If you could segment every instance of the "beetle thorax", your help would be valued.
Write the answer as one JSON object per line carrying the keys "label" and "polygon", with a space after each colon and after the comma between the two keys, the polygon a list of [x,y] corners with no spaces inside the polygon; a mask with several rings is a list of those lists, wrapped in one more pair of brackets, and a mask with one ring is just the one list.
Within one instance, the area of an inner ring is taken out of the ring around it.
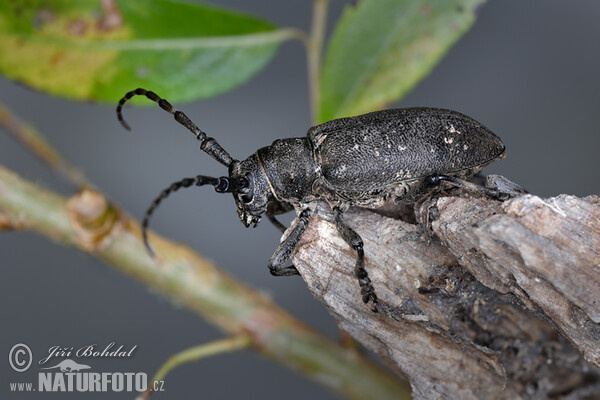
{"label": "beetle thorax", "polygon": [[271,191],[277,201],[290,203],[294,205],[312,200],[312,184],[317,178],[317,171],[312,147],[308,138],[290,138],[277,140],[270,146],[261,148],[256,153],[261,164],[262,170],[266,177]]}

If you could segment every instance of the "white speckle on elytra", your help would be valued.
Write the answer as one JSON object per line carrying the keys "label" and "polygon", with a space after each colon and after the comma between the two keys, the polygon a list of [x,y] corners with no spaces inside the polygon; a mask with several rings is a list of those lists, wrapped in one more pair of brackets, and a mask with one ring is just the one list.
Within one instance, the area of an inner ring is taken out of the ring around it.
{"label": "white speckle on elytra", "polygon": [[402,267],[400,265],[396,265],[395,267],[397,271],[402,271]]}
{"label": "white speckle on elytra", "polygon": [[540,279],[536,277],[535,279],[534,277],[534,281],[537,283],[540,283],[542,281]]}
{"label": "white speckle on elytra", "polygon": [[466,150],[464,151],[468,150],[469,146],[465,144],[463,147],[463,150]]}
{"label": "white speckle on elytra", "polygon": [[450,144],[453,143],[454,138],[453,140],[453,138],[444,137],[444,141],[446,144]]}
{"label": "white speckle on elytra", "polygon": [[461,134],[461,132],[456,129],[455,129],[454,125],[451,124],[449,130],[448,128],[448,132],[452,133],[456,133]]}
{"label": "white speckle on elytra", "polygon": [[391,144],[389,144],[388,143],[387,148],[391,148]]}
{"label": "white speckle on elytra", "polygon": [[435,149],[432,147],[430,150],[431,153],[435,153]]}
{"label": "white speckle on elytra", "polygon": [[400,145],[397,147],[399,148],[397,149],[401,151],[406,150],[406,147]]}
{"label": "white speckle on elytra", "polygon": [[357,144],[356,143],[353,147],[354,150],[358,150],[359,149],[359,145]]}
{"label": "white speckle on elytra", "polygon": [[380,156],[380,154],[377,150],[375,153],[376,156]]}

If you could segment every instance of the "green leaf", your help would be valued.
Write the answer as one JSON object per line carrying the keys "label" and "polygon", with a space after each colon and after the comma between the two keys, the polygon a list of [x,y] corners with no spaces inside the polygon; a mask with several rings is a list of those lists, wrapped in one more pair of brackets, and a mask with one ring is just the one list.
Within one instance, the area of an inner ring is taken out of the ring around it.
{"label": "green leaf", "polygon": [[332,36],[324,64],[321,86],[320,120],[325,121],[341,117],[355,115],[383,108],[389,103],[398,100],[427,75],[448,49],[471,26],[475,19],[474,10],[485,0],[362,0],[355,6],[347,6]]}
{"label": "green leaf", "polygon": [[186,101],[213,96],[240,85],[264,67],[274,54],[277,43],[286,34],[269,23],[254,17],[212,6],[164,0],[129,1],[71,0],[0,1],[0,71],[8,77],[22,82],[32,87],[55,95],[76,99],[114,102],[126,92],[140,86],[150,89],[174,102]]}

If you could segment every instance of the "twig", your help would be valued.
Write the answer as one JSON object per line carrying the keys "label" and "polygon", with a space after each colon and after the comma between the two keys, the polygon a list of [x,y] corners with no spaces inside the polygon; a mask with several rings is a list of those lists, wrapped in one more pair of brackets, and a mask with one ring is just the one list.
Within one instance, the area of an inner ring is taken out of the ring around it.
{"label": "twig", "polygon": [[380,300],[380,313],[376,314],[361,302],[359,285],[352,273],[356,254],[339,236],[325,206],[311,219],[293,260],[315,297],[326,304],[339,321],[339,325],[361,343],[381,356],[391,366],[410,379],[415,399],[507,399],[560,398],[577,389],[600,382],[600,241],[600,197],[594,195],[584,199],[563,195],[545,200],[529,195],[520,196],[504,203],[457,193],[453,196],[430,199],[416,210],[418,224],[390,218],[365,210],[351,210],[344,214],[346,221],[364,238],[366,267]]}
{"label": "twig", "polygon": [[344,348],[295,319],[268,299],[223,273],[212,264],[188,248],[153,234],[151,239],[161,258],[156,262],[148,257],[141,239],[139,224],[130,219],[97,192],[87,192],[70,200],[68,206],[66,199],[54,193],[42,189],[0,166],[0,211],[13,221],[20,221],[25,228],[39,233],[60,243],[71,245],[90,253],[143,282],[164,295],[188,307],[230,335],[248,334],[252,339],[252,346],[258,352],[320,383],[331,390],[352,399],[410,399],[409,389],[384,370],[360,356],[353,350]]}
{"label": "twig", "polygon": [[0,125],[26,149],[52,168],[57,173],[78,187],[91,187],[91,185],[80,171],[63,158],[43,136],[39,133],[35,127],[22,121],[15,113],[0,103]]}

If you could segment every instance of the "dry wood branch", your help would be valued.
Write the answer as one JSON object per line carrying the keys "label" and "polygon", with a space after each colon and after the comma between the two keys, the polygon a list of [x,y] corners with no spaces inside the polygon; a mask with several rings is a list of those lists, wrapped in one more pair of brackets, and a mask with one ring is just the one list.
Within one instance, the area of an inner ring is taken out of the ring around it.
{"label": "dry wood branch", "polygon": [[[434,198],[422,204],[416,213],[418,224],[390,218],[365,210],[350,210],[344,218],[364,238],[367,269],[382,303],[381,312],[376,314],[361,302],[358,284],[352,275],[355,255],[338,235],[324,209],[312,218],[293,261],[315,296],[327,305],[343,329],[378,354],[393,368],[410,379],[415,397],[425,399],[447,398],[464,399],[502,398],[506,399],[553,398],[581,398],[600,382],[600,324],[600,197],[592,196],[583,199],[562,195],[548,200],[526,194],[503,203],[455,192],[451,197]],[[497,186],[507,183],[494,176]]]}

